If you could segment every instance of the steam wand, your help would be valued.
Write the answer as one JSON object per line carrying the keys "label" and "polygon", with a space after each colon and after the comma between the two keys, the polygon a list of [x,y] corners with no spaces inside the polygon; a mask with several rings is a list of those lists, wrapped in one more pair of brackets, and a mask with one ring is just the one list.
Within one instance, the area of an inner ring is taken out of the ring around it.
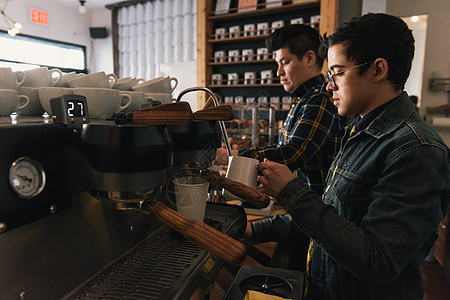
{"label": "steam wand", "polygon": [[[178,96],[175,102],[179,102],[184,95],[190,92],[197,91],[204,91],[208,93],[211,97],[213,100],[213,102],[216,107],[219,106],[219,102],[215,94],[209,89],[205,87],[191,87],[193,88],[188,88],[182,91]],[[218,121],[218,122],[225,145],[229,156],[232,156],[232,153],[231,148],[225,126],[223,121]]]}

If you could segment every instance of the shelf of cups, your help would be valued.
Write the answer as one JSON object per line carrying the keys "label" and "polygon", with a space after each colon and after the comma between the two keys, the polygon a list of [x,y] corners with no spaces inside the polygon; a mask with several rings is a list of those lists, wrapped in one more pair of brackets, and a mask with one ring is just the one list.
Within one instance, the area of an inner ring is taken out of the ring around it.
{"label": "shelf of cups", "polygon": [[[243,82],[247,79],[238,78],[240,79],[234,79],[234,81],[238,80],[238,84],[227,84],[228,80],[227,79],[221,80],[221,84],[211,84],[211,83],[206,86],[209,88],[224,88],[245,87],[279,87],[283,86],[279,82],[279,78],[266,78],[263,80],[270,80],[274,83],[262,83],[246,84]],[[254,79],[257,81],[261,81],[261,79]]]}
{"label": "shelf of cups", "polygon": [[[256,34],[254,35],[242,36],[246,33],[261,31],[261,29],[257,30],[247,31],[242,31],[230,33],[231,32],[220,34],[211,34],[210,39],[208,39],[208,42],[212,44],[227,43],[241,42],[248,41],[262,40],[266,39],[269,35],[268,33],[266,34]],[[234,37],[230,36],[233,35],[240,35],[236,37]],[[264,29],[266,31],[270,29]]]}
{"label": "shelf of cups", "polygon": [[[252,107],[256,105],[254,104],[250,105],[242,104],[231,104],[233,110],[251,110]],[[264,111],[269,109],[269,107],[267,106],[262,106],[258,105],[258,108],[260,111]],[[281,108],[275,108],[275,111],[286,112],[287,112],[291,109]],[[284,104],[291,105],[291,103],[282,103],[283,105]],[[280,103],[277,103],[277,104],[275,105],[282,104]],[[272,104],[269,106],[273,107]]]}
{"label": "shelf of cups", "polygon": [[[260,54],[255,54],[251,55],[242,55],[230,57],[228,56],[222,58],[220,58],[226,60],[222,62],[214,62],[214,58],[213,57],[209,63],[208,61],[208,65],[212,66],[233,65],[251,64],[255,64],[268,63],[274,64],[275,63],[274,59],[255,59],[256,56],[263,56]],[[264,56],[271,56],[271,54],[264,54]],[[228,57],[233,59],[232,61],[228,61]],[[245,60],[241,59],[245,58]]]}
{"label": "shelf of cups", "polygon": [[[250,41],[265,40],[271,33],[258,34],[259,31],[271,32],[277,29],[279,27],[270,27],[263,29],[258,29],[243,31],[229,32],[217,34],[211,34],[208,40],[209,43],[214,44],[230,43]],[[313,22],[311,23],[302,23],[307,26],[315,25],[319,26],[319,22]]]}
{"label": "shelf of cups", "polygon": [[211,11],[210,15],[207,20],[216,21],[245,18],[256,16],[266,15],[299,9],[303,9],[320,6],[320,1],[314,0],[304,2],[296,4],[289,4],[293,1],[289,0],[281,0],[277,2],[281,5],[275,7],[265,8],[266,3],[260,3],[256,5],[258,9],[249,11],[242,12],[238,12],[236,8],[231,8],[225,11]]}
{"label": "shelf of cups", "polygon": [[282,85],[278,83],[274,83],[270,84],[235,84],[229,85],[225,84],[217,85],[207,85],[208,88],[233,88],[238,87],[236,88],[251,87],[281,87]]}

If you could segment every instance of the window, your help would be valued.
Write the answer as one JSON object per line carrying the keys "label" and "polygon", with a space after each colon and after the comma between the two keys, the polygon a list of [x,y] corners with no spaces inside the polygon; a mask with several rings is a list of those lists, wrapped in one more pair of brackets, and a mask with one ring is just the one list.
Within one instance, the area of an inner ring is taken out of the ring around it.
{"label": "window", "polygon": [[[113,34],[115,65],[115,73],[121,77],[130,76],[149,78],[168,75],[162,69],[164,65],[174,63],[178,64],[184,62],[188,63],[196,61],[197,44],[196,39],[197,35],[196,24],[197,17],[196,6],[196,0],[151,0],[147,1],[133,1],[138,3],[131,1],[126,1],[111,5],[113,17]],[[197,78],[194,70],[191,78]]]}
{"label": "window", "polygon": [[83,46],[50,40],[20,34],[13,37],[9,36],[6,31],[0,31],[0,67],[11,67],[14,71],[31,69],[41,66],[50,68],[57,68],[64,72],[82,72],[87,73],[86,66],[86,48]]}

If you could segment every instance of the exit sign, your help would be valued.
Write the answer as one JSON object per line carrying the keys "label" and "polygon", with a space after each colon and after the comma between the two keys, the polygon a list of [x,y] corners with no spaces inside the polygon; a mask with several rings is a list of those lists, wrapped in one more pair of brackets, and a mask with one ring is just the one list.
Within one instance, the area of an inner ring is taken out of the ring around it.
{"label": "exit sign", "polygon": [[48,26],[49,24],[49,13],[44,11],[31,8],[31,21],[32,23],[41,25]]}

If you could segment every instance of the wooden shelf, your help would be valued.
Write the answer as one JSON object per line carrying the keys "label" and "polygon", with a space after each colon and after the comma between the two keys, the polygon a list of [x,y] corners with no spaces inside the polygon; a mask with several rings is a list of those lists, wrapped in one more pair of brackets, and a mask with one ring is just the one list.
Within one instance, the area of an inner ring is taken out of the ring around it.
{"label": "wooden shelf", "polygon": [[[235,110],[250,110],[256,105],[240,104],[242,105],[231,104],[232,109]],[[258,106],[258,109],[263,111],[265,110],[269,110],[270,108],[270,106],[266,106],[268,105],[264,106]],[[291,109],[286,109],[276,108],[273,110],[280,112],[287,112]],[[291,105],[291,103],[287,103],[290,105]]]}
{"label": "wooden shelf", "polygon": [[[208,42],[213,44],[243,42],[248,41],[252,41],[265,40],[271,33],[265,34],[257,34],[258,31],[265,31],[272,32],[278,28],[270,27],[265,29],[257,29],[250,31],[240,31],[232,33],[228,32],[221,34],[212,34],[208,40]],[[319,26],[318,22],[314,23],[304,23],[302,24],[308,26],[315,25]],[[239,34],[239,37],[227,37],[232,34]],[[244,36],[244,34],[254,32],[254,35],[250,35]],[[215,38],[219,36],[226,36],[221,38]]]}
{"label": "wooden shelf", "polygon": [[212,88],[233,88],[240,87],[238,88],[251,87],[260,87],[258,88],[267,87],[279,87],[283,86],[279,83],[274,83],[272,84],[243,84],[225,85],[208,85],[207,87],[211,89]]}
{"label": "wooden shelf", "polygon": [[[291,4],[291,0],[280,0],[281,6],[266,8],[266,3],[259,3],[256,10],[241,12],[237,12],[237,8],[230,9],[227,13],[216,15],[214,8],[215,1],[197,1],[197,86],[206,86],[214,91],[219,89],[222,97],[240,94],[244,97],[251,97],[258,87],[265,96],[275,96],[279,88],[281,92],[282,86],[278,80],[271,84],[260,84],[244,85],[242,80],[236,85],[227,85],[222,82],[212,81],[221,84],[211,86],[211,78],[214,73],[226,74],[232,72],[238,73],[240,78],[246,71],[260,72],[266,69],[275,69],[276,65],[273,56],[265,56],[270,59],[257,60],[220,61],[214,59],[214,52],[219,51],[242,50],[251,48],[256,52],[257,48],[261,47],[263,41],[267,38],[268,34],[262,34],[261,29],[271,33],[271,28],[244,30],[240,29],[236,32],[230,33],[224,32],[219,35],[214,32],[216,28],[236,26],[243,26],[247,23],[267,22],[269,27],[273,21],[283,20],[287,25],[291,19],[303,17],[307,27],[310,23],[310,17],[314,15],[320,15],[319,30],[320,34],[333,32],[338,22],[338,0],[307,0],[303,3]],[[199,93],[197,97],[197,106],[203,106],[207,100],[205,93]],[[255,54],[246,54],[246,59]],[[226,59],[224,54],[220,59]],[[243,35],[255,33],[257,35]]]}
{"label": "wooden shelf", "polygon": [[[239,105],[231,105],[232,109],[235,110],[250,110],[256,105],[241,104]],[[269,108],[269,106],[258,106],[259,109],[264,110],[268,110]],[[277,108],[276,110],[278,110]]]}
{"label": "wooden shelf", "polygon": [[236,19],[259,16],[268,15],[283,12],[291,10],[311,8],[320,6],[320,2],[316,0],[313,0],[308,2],[296,4],[286,4],[278,7],[266,8],[261,8],[256,10],[243,12],[234,12],[223,14],[217,15],[216,16],[214,10],[208,18],[208,20],[213,21],[220,21]]}
{"label": "wooden shelf", "polygon": [[[275,109],[275,111],[286,112],[290,111],[288,110],[290,109]],[[268,107],[266,106],[259,106],[260,111],[261,110],[268,109]],[[234,110],[239,110],[237,109],[235,108],[241,106],[242,105],[239,105],[232,105]],[[243,108],[244,106],[249,107],[249,105],[243,105],[242,104]]]}
{"label": "wooden shelf", "polygon": [[252,64],[275,64],[275,63],[274,59],[263,59],[259,60],[251,60],[241,61],[223,62],[209,62],[208,65],[213,66],[235,65]]}
{"label": "wooden shelf", "polygon": [[262,40],[266,39],[269,35],[270,34],[262,34],[260,35],[244,36],[229,38],[224,38],[216,39],[214,38],[208,39],[208,42],[214,44],[227,43],[242,42],[249,41]]}

